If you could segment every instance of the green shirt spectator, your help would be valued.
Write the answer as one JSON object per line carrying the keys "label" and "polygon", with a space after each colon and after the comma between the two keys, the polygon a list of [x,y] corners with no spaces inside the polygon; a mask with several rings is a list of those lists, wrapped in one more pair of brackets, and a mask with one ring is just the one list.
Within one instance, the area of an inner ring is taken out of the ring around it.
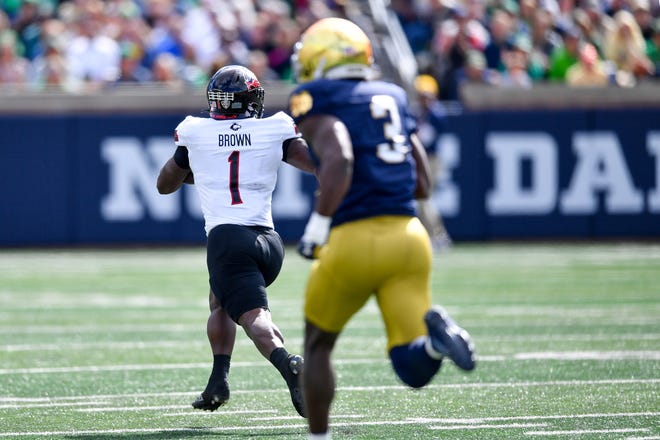
{"label": "green shirt spectator", "polygon": [[581,34],[578,28],[571,27],[564,30],[562,34],[563,42],[562,46],[554,50],[551,55],[548,76],[549,81],[561,82],[565,81],[566,74],[569,68],[578,62],[579,58],[579,46]]}

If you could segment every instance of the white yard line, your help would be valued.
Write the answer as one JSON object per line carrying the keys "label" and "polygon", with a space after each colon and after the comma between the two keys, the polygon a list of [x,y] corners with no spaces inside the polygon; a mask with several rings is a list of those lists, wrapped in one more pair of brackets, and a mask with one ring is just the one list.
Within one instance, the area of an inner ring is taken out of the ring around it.
{"label": "white yard line", "polygon": [[649,432],[650,430],[646,428],[632,429],[618,429],[614,428],[612,429],[605,429],[583,430],[570,430],[548,431],[530,431],[524,432],[525,435],[532,436],[571,436],[580,435],[603,434],[630,433],[645,432]]}
{"label": "white yard line", "polygon": [[[21,409],[33,407],[48,406],[70,406],[72,401],[77,405],[89,404],[93,402],[109,405],[108,401],[112,399],[117,400],[141,398],[142,399],[161,398],[189,397],[198,393],[197,389],[188,391],[182,391],[158,393],[137,393],[94,395],[87,395],[52,397],[0,397],[0,409],[20,407]],[[462,389],[497,388],[517,388],[551,386],[594,386],[640,384],[655,384],[660,383],[660,379],[609,379],[605,380],[592,380],[520,382],[440,384],[431,384],[426,386],[427,389],[451,389],[458,388]],[[402,385],[394,385],[390,386],[338,386],[337,391],[346,392],[384,391],[393,390],[407,390],[408,388]],[[506,417],[485,418],[473,419],[416,419],[422,421],[449,420],[456,424],[460,420],[467,420],[468,422],[505,421],[522,420],[516,416]],[[250,390],[232,390],[232,394],[252,394],[278,393],[285,392],[281,389],[252,389]],[[638,416],[660,416],[660,412],[645,412],[641,413],[615,413],[614,416],[626,416],[630,414]],[[566,416],[524,416],[523,420],[532,417],[543,419],[561,418]],[[578,417],[598,417],[602,414],[586,414]]]}
{"label": "white yard line", "polygon": [[[660,359],[660,351],[644,350],[640,351],[632,350],[628,351],[619,350],[615,351],[581,351],[559,352],[550,351],[546,352],[517,353],[508,355],[488,356],[478,356],[477,360],[483,362],[500,362],[514,360],[542,360],[575,361],[591,360],[596,361],[628,360],[630,359],[655,361]],[[208,363],[174,363],[170,364],[136,364],[114,365],[84,366],[52,367],[10,368],[0,369],[0,375],[27,374],[51,374],[114,371],[133,371],[187,369],[202,369],[210,367]],[[335,365],[350,364],[379,364],[390,363],[387,359],[380,358],[376,359],[356,359],[336,360]],[[245,367],[264,367],[264,362],[236,362],[231,365]]]}
{"label": "white yard line", "polygon": [[502,429],[525,428],[535,428],[544,427],[548,425],[544,423],[513,423],[511,424],[484,424],[468,425],[462,424],[458,425],[438,426],[430,426],[429,429],[438,431],[461,430],[469,430],[492,429]]}
{"label": "white yard line", "polygon": [[[608,335],[564,334],[554,335],[499,336],[489,336],[479,337],[478,341],[492,341],[501,343],[514,342],[534,342],[538,343],[549,342],[591,342],[606,341],[610,342],[623,341],[654,341],[660,339],[660,334],[656,333],[642,334],[636,333],[620,334]],[[60,343],[14,344],[0,345],[0,351],[11,352],[40,351],[87,350],[98,350],[99,342],[89,342],[71,343]],[[111,341],[103,343],[103,347],[108,350],[117,349],[170,348],[181,347],[182,340],[161,340],[159,341]],[[198,340],[200,341],[185,341],[186,346],[206,346],[209,342]],[[373,342],[373,338],[350,337],[351,344],[361,340]],[[240,339],[236,342],[246,345],[252,345],[252,341]]]}

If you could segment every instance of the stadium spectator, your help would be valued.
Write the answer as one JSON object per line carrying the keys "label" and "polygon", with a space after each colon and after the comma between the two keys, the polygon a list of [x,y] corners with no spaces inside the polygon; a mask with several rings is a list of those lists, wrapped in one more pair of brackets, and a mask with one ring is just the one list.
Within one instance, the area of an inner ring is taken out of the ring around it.
{"label": "stadium spectator", "polygon": [[528,36],[532,35],[532,30],[534,18],[536,12],[539,8],[539,2],[536,0],[519,0],[519,10],[517,23],[517,27],[515,31],[516,34],[524,34]]}
{"label": "stadium spectator", "polygon": [[257,77],[263,79],[264,84],[265,83],[281,79],[277,72],[270,68],[267,55],[262,50],[253,50],[249,52],[247,60],[246,67],[253,71]]}
{"label": "stadium spectator", "polygon": [[329,414],[335,391],[335,379],[331,359],[334,346],[344,327],[373,295],[376,299],[386,328],[388,352],[395,372],[405,384],[417,388],[425,386],[439,370],[443,357],[447,356],[465,371],[475,368],[474,353],[469,335],[449,318],[445,311],[431,306],[430,275],[432,254],[428,233],[415,214],[414,197],[428,197],[431,184],[429,167],[423,147],[414,132],[415,125],[404,90],[391,83],[370,80],[372,73],[372,47],[366,34],[352,22],[337,17],[317,21],[303,33],[295,58],[299,84],[290,97],[290,110],[318,161],[319,190],[314,208],[298,247],[299,252],[306,258],[318,258],[312,266],[305,293],[305,365],[302,381],[310,432],[314,439],[329,438]]}
{"label": "stadium spectator", "polygon": [[533,80],[529,73],[529,61],[531,49],[531,43],[527,35],[523,33],[515,36],[507,45],[502,55],[502,59],[504,68],[498,77],[496,84],[502,87],[525,88],[531,88],[533,84]]}
{"label": "stadium spectator", "polygon": [[469,84],[475,85],[479,84],[486,85],[498,85],[500,73],[492,70],[487,67],[485,55],[480,51],[474,49],[467,52],[465,67],[457,72],[457,83],[459,91],[459,98],[461,95],[461,89],[464,85]]}
{"label": "stadium spectator", "polygon": [[182,60],[171,53],[167,52],[159,53],[152,64],[152,68],[153,80],[165,85],[174,90],[182,90],[185,88],[186,84],[182,71],[183,69]]}
{"label": "stadium spectator", "polygon": [[70,75],[75,82],[83,83],[87,89],[93,90],[116,81],[119,76],[121,64],[121,49],[117,41],[107,34],[108,30],[105,26],[105,19],[102,2],[90,2],[86,10],[77,11],[78,15],[74,19],[72,31],[74,35],[66,46],[66,57]]}
{"label": "stadium spectator", "polygon": [[[584,19],[579,17],[580,11],[584,11],[588,19],[588,33],[583,35],[584,39],[592,43],[597,49],[601,57],[604,56],[605,36],[609,33],[613,26],[613,21],[610,15],[606,14],[599,0],[580,0],[580,8],[576,8],[573,13],[567,14],[565,23],[573,23],[578,27],[580,22],[577,18]],[[611,0],[605,3],[609,5],[613,8],[617,8],[616,2],[620,0]]]}
{"label": "stadium spectator", "polygon": [[564,83],[567,70],[579,60],[579,49],[582,35],[578,27],[571,24],[560,29],[562,37],[562,45],[553,51],[551,55],[548,75],[548,79],[553,82]]}
{"label": "stadium spectator", "polygon": [[142,60],[143,62],[142,52],[136,43],[129,41],[125,41],[121,43],[121,53],[120,74],[118,80],[121,83],[147,83],[154,80],[152,70],[143,65]]}
{"label": "stadium spectator", "polygon": [[412,52],[417,55],[428,52],[430,48],[430,43],[433,37],[433,24],[432,20],[434,17],[425,13],[423,9],[427,7],[424,2],[404,0],[392,0],[391,7],[396,15],[404,33],[411,47]]}
{"label": "stadium spectator", "polygon": [[453,100],[457,99],[457,92],[454,80],[455,69],[452,54],[457,43],[459,28],[458,22],[452,18],[437,23],[432,49],[432,60],[429,67],[429,71],[434,77],[439,79],[441,86],[440,98],[443,100]]}
{"label": "stadium spectator", "polygon": [[145,63],[147,67],[152,68],[155,61],[161,53],[168,53],[182,60],[193,61],[195,57],[194,49],[184,39],[182,33],[183,31],[184,19],[181,12],[177,9],[174,0],[147,0],[146,4],[145,17],[150,29],[146,42],[146,46]]}
{"label": "stadium spectator", "polygon": [[207,262],[211,292],[210,307],[212,312],[207,324],[207,331],[214,357],[213,368],[206,388],[193,403],[193,408],[214,411],[229,400],[230,395],[228,375],[236,328],[228,318],[242,327],[260,353],[275,366],[287,383],[295,410],[304,417],[304,407],[298,381],[303,361],[299,355],[290,355],[284,346],[284,338],[271,317],[266,290],[279,274],[284,256],[283,242],[273,227],[271,200],[276,183],[279,166],[283,160],[304,171],[314,172],[314,167],[305,142],[300,136],[291,118],[282,112],[262,120],[264,91],[255,75],[245,67],[229,65],[219,69],[211,78],[207,87],[210,118],[188,116],[177,126],[174,137],[177,150],[161,169],[157,182],[158,192],[168,194],[179,189],[183,183],[194,183],[201,200],[207,236]]}
{"label": "stadium spectator", "polygon": [[649,0],[630,0],[630,9],[641,32],[644,39],[648,40],[652,33],[652,27],[653,17],[650,10],[650,4]]}
{"label": "stadium spectator", "polygon": [[652,28],[652,34],[647,43],[646,53],[649,60],[653,63],[655,75],[656,77],[660,77],[660,18],[653,21]]}
{"label": "stadium spectator", "polygon": [[290,18],[292,12],[289,5],[281,0],[268,0],[263,2],[259,14],[260,30],[261,32],[259,41],[253,40],[251,48],[263,50],[267,55],[269,60],[269,67],[277,73],[283,80],[292,80],[292,74],[290,61],[290,57],[293,52],[293,47],[299,38],[301,29],[295,21]]}
{"label": "stadium spectator", "polygon": [[501,55],[507,43],[512,37],[514,33],[514,20],[511,14],[503,9],[495,9],[489,22],[490,41],[483,50],[487,63],[487,68],[497,71],[503,69],[503,65]]}
{"label": "stadium spectator", "polygon": [[531,48],[529,70],[530,75],[534,82],[539,82],[546,79],[548,72],[552,53],[560,47],[562,43],[561,38],[554,29],[553,16],[549,9],[540,8],[534,11],[531,26]]}
{"label": "stadium spectator", "polygon": [[40,44],[40,35],[43,18],[50,13],[48,3],[42,3],[38,0],[25,0],[21,2],[16,15],[12,18],[12,27],[16,32],[23,48],[23,54],[28,60],[32,60],[38,55],[43,52],[44,48]]}
{"label": "stadium spectator", "polygon": [[19,87],[25,86],[28,78],[30,64],[28,60],[20,55],[18,51],[19,45],[18,39],[15,32],[12,29],[0,31],[0,84],[10,84]]}
{"label": "stadium spectator", "polygon": [[616,79],[618,84],[622,86],[633,86],[639,78],[645,77],[653,74],[654,66],[646,55],[646,42],[643,37],[640,29],[632,13],[626,10],[620,10],[614,16],[614,27],[606,37],[604,50],[606,59],[612,62],[616,68]]}
{"label": "stadium spectator", "polygon": [[225,1],[215,2],[208,0],[203,0],[184,12],[181,33],[181,40],[190,49],[189,61],[193,62],[205,71],[210,72],[220,52],[226,51],[223,45],[223,34],[239,26],[230,4]]}
{"label": "stadium spectator", "polygon": [[[603,11],[606,16],[613,17],[618,11],[627,9],[629,0],[584,0],[588,3],[598,4],[599,10]],[[601,2],[603,3],[601,6]]]}
{"label": "stadium spectator", "polygon": [[598,53],[595,47],[592,43],[584,43],[581,47],[579,53],[579,61],[568,69],[566,76],[566,84],[572,87],[602,87],[607,86],[610,82],[610,72],[607,64],[599,59]]}
{"label": "stadium spectator", "polygon": [[288,81],[293,81],[293,74],[290,61],[290,57],[293,52],[293,48],[300,35],[300,29],[294,21],[289,19],[282,19],[277,21],[277,25],[273,29],[268,51],[269,65],[271,69],[278,73],[281,79]]}
{"label": "stadium spectator", "polygon": [[58,38],[47,39],[45,46],[45,51],[37,56],[31,63],[31,87],[40,90],[48,88],[53,89],[57,89],[68,92],[76,92],[79,88],[79,84],[74,83],[69,72],[69,65],[66,60],[63,42]]}
{"label": "stadium spectator", "polygon": [[440,97],[444,100],[459,100],[458,92],[457,75],[460,70],[464,68],[466,59],[466,53],[470,50],[474,49],[482,51],[488,44],[490,38],[488,32],[478,19],[474,18],[470,11],[461,7],[457,7],[453,12],[453,20],[449,21],[452,25],[448,29],[446,47],[443,51],[446,51],[444,63],[443,72],[440,77]]}
{"label": "stadium spectator", "polygon": [[147,83],[153,80],[153,76],[151,71],[147,64],[147,42],[149,38],[151,30],[135,4],[127,0],[115,15],[117,29],[117,39],[121,52],[121,61],[119,82]]}
{"label": "stadium spectator", "polygon": [[579,30],[585,43],[591,43],[597,50],[602,55],[602,41],[598,38],[594,28],[594,24],[591,19],[590,15],[582,8],[575,8],[572,14],[572,18],[575,25]]}

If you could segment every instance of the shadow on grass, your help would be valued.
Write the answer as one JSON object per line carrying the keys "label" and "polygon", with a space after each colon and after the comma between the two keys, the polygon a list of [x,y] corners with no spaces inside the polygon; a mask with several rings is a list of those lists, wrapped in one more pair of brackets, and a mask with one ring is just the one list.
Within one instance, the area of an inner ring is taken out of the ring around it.
{"label": "shadow on grass", "polygon": [[249,427],[244,428],[246,432],[242,433],[234,431],[222,432],[214,428],[199,427],[201,428],[185,428],[148,432],[124,432],[126,433],[115,432],[91,434],[73,434],[65,436],[66,439],[79,440],[98,440],[121,439],[152,440],[168,440],[207,437],[230,438],[292,438],[305,436],[305,432],[296,429],[286,430],[279,430],[276,432],[249,432]]}

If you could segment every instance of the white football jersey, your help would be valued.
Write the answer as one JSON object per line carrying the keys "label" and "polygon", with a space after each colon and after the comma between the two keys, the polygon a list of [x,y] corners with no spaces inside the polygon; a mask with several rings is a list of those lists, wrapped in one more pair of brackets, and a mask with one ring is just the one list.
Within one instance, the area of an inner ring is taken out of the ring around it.
{"label": "white football jersey", "polygon": [[200,197],[207,235],[216,226],[222,224],[232,224],[273,227],[272,212],[272,194],[275,188],[278,170],[283,157],[283,142],[288,139],[300,137],[293,120],[282,111],[270,117],[260,119],[254,118],[218,120],[210,118],[188,116],[176,127],[175,138],[176,146],[187,146],[190,166],[194,174],[195,186]]}

